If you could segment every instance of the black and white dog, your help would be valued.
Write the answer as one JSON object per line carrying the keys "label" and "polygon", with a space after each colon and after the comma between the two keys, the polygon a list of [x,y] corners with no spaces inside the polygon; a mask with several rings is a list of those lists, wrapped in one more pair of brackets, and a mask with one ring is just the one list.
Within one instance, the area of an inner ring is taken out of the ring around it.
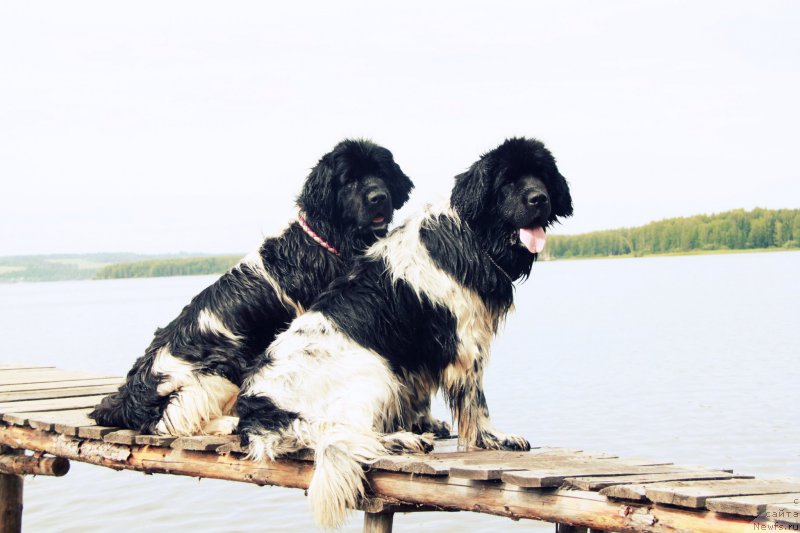
{"label": "black and white dog", "polygon": [[316,522],[323,527],[338,527],[364,490],[362,464],[388,451],[428,451],[433,443],[430,436],[406,432],[428,416],[431,396],[441,389],[456,421],[463,444],[486,449],[528,450],[531,446],[524,438],[503,433],[493,428],[482,388],[483,370],[488,361],[490,341],[512,305],[515,280],[526,278],[545,241],[545,229],[559,218],[572,215],[572,203],[567,181],[558,171],[554,158],[540,141],[514,137],[488,153],[456,178],[449,205],[427,209],[373,245],[345,276],[339,279],[268,348],[259,366],[244,384],[235,408],[240,417],[237,431],[253,459],[273,458],[308,446],[315,450],[315,469],[308,492]]}
{"label": "black and white dog", "polygon": [[127,427],[149,433],[176,435],[229,432],[222,421],[233,405],[244,377],[275,336],[287,327],[292,319],[303,312],[333,279],[347,272],[355,257],[360,255],[379,237],[385,236],[394,211],[407,201],[413,184],[395,162],[389,150],[365,140],[344,140],[322,158],[307,177],[297,200],[300,214],[279,236],[265,239],[257,252],[252,253],[193,299],[169,325],[157,331],[145,354],[136,361],[119,390],[102,401],[90,415],[99,425]]}

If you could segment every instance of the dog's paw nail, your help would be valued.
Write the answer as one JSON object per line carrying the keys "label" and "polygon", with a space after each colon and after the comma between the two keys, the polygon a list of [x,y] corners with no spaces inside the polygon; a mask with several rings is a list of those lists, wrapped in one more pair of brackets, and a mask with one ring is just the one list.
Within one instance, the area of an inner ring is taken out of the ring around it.
{"label": "dog's paw nail", "polygon": [[435,433],[437,437],[442,438],[448,438],[451,434],[451,426],[447,422],[441,421],[435,428]]}

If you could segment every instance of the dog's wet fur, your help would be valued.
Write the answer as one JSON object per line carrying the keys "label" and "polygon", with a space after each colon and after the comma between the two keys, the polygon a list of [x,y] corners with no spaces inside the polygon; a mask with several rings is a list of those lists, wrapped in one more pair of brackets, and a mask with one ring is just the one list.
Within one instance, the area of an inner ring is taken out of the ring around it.
{"label": "dog's wet fur", "polygon": [[545,228],[573,211],[568,183],[558,170],[554,158],[541,142],[531,139],[513,138],[483,156],[455,180],[449,203],[417,214],[377,242],[302,315],[265,351],[252,375],[245,382],[235,408],[240,417],[237,431],[253,459],[273,459],[304,447],[315,449],[315,470],[308,493],[316,522],[323,527],[338,527],[363,493],[363,464],[386,452],[429,451],[432,446],[432,434],[416,435],[407,430],[440,432],[442,426],[430,417],[430,397],[440,389],[457,422],[460,436],[467,445],[487,449],[526,450],[531,446],[525,438],[500,432],[492,426],[481,383],[492,337],[513,305],[514,281],[528,278],[536,255],[520,242],[520,229]]}
{"label": "dog's wet fur", "polygon": [[130,428],[147,433],[180,435],[215,432],[214,421],[229,414],[244,378],[278,333],[285,329],[292,320],[310,306],[316,297],[338,276],[347,272],[354,260],[379,238],[385,236],[394,212],[407,201],[413,184],[396,163],[390,151],[367,140],[345,140],[321,158],[305,181],[297,200],[298,209],[311,230],[336,250],[338,255],[319,245],[295,220],[278,236],[265,239],[257,251],[249,255],[194,298],[171,323],[157,331],[145,354],[136,361],[119,390],[104,399],[90,415],[99,425]]}

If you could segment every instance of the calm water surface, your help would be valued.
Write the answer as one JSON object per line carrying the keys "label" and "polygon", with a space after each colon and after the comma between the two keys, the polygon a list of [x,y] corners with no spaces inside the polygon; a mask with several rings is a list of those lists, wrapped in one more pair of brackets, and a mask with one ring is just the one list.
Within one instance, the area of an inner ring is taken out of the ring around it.
{"label": "calm water surface", "polygon": [[[800,476],[799,424],[800,332],[797,309],[800,298],[800,252],[539,263],[530,280],[517,288],[517,308],[496,341],[486,380],[486,393],[495,423],[501,430],[523,434],[535,445],[558,446],[659,458],[765,476]],[[37,478],[25,480],[25,531],[93,532],[98,531],[304,531],[313,529],[301,491],[218,481],[114,471],[73,462],[71,471],[65,478]],[[169,322],[196,292],[213,281],[213,277],[170,278],[0,285],[1,362],[28,362],[123,374],[148,343],[155,327]],[[465,513],[421,513],[395,517],[395,531],[553,531],[550,525]],[[361,516],[354,516],[345,531],[361,531]],[[437,416],[450,419],[441,401],[436,402]]]}

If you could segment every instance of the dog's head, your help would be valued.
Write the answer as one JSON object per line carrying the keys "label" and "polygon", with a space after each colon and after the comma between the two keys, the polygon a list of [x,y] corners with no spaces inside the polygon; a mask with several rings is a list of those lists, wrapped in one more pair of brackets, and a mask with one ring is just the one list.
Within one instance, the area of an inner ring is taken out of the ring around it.
{"label": "dog's head", "polygon": [[338,143],[332,151],[322,157],[308,177],[297,200],[298,207],[312,220],[321,221],[340,231],[355,232],[362,243],[369,244],[377,238],[385,235],[394,213],[408,200],[413,184],[394,161],[392,153],[387,149],[366,140],[348,140]]}
{"label": "dog's head", "polygon": [[558,170],[555,159],[543,143],[533,139],[512,138],[485,154],[464,173],[458,176],[451,195],[451,205],[478,236],[487,253],[515,279],[528,276],[533,261],[544,246],[546,229],[560,218],[572,215],[573,209],[568,183]]}

